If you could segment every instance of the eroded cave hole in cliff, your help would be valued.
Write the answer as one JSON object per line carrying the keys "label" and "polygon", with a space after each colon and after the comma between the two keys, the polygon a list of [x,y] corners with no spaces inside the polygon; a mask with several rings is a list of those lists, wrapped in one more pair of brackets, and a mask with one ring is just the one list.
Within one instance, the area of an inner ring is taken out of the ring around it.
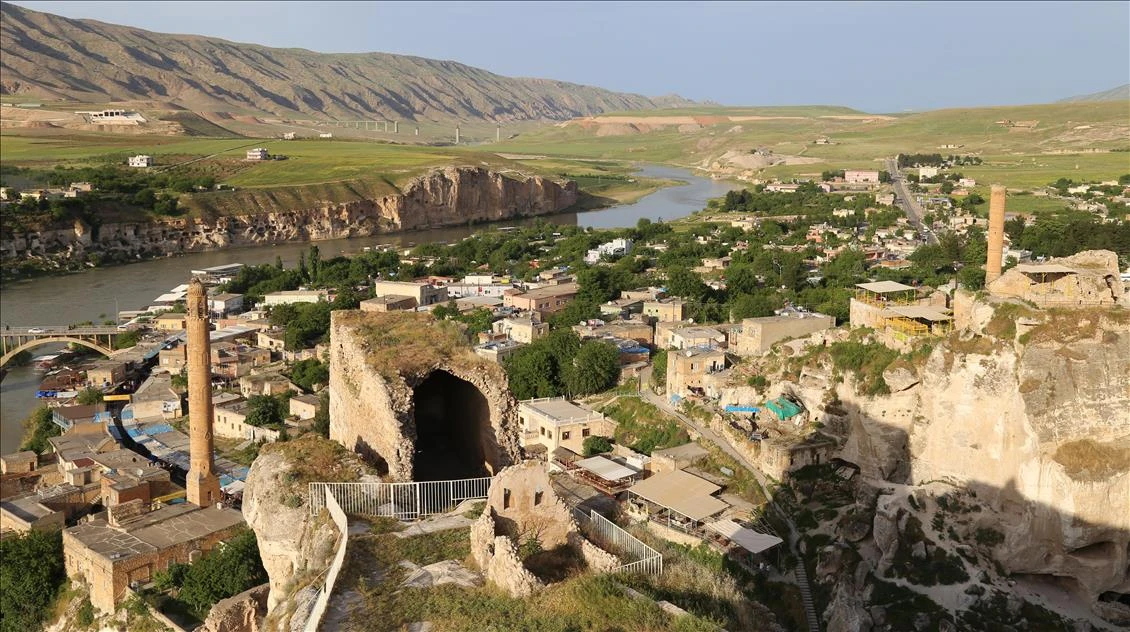
{"label": "eroded cave hole in cliff", "polygon": [[436,370],[414,388],[416,438],[413,465],[413,480],[420,481],[461,479],[488,476],[498,467],[498,450],[491,421],[488,400],[474,385],[443,370]]}

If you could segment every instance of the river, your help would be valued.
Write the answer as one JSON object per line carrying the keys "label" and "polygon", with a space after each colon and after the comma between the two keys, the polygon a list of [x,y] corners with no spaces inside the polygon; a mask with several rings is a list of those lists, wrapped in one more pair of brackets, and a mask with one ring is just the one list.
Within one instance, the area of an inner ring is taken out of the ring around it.
{"label": "river", "polygon": [[[286,265],[296,264],[299,254],[309,250],[309,241],[276,245],[244,247],[190,254],[94,269],[73,274],[4,284],[0,291],[0,320],[4,325],[23,326],[63,325],[90,320],[97,322],[113,318],[117,311],[143,308],[159,295],[188,280],[190,270],[237,262],[248,264],[272,263],[280,256]],[[633,227],[641,218],[670,221],[703,209],[709,199],[721,196],[738,185],[697,176],[684,169],[646,164],[637,174],[644,177],[678,180],[687,184],[663,188],[633,203],[580,213],[566,213],[502,223],[498,226],[517,225],[542,220],[557,224],[601,228]],[[11,370],[0,385],[0,454],[17,451],[21,433],[20,423],[35,407],[34,391],[40,380],[30,367],[18,367]],[[323,259],[359,253],[367,246],[390,244],[401,246],[429,242],[454,242],[486,227],[480,225],[316,242]],[[37,355],[49,349],[42,347],[35,350]]]}

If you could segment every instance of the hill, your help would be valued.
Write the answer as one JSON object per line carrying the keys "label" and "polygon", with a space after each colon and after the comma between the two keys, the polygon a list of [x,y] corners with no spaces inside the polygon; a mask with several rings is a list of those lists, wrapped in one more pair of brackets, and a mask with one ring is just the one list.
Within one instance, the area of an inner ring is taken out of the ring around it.
{"label": "hill", "polygon": [[161,103],[163,108],[273,115],[289,118],[437,121],[491,121],[560,120],[618,110],[635,110],[694,104],[677,96],[653,98],[547,79],[505,77],[456,62],[382,53],[326,54],[300,49],[281,49],[200,36],[163,34],[90,20],[76,20],[1,3],[0,44],[5,53],[0,61],[0,94],[89,103],[126,102]]}
{"label": "hill", "polygon": [[1104,91],[1070,97],[1060,100],[1059,103],[1085,102],[1102,101],[1130,101],[1130,84],[1126,84]]}

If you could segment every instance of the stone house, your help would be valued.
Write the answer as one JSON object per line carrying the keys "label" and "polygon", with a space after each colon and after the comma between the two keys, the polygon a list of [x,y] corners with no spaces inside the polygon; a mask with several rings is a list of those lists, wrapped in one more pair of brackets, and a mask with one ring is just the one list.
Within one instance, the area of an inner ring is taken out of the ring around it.
{"label": "stone house", "polygon": [[656,300],[646,301],[643,306],[643,314],[659,322],[683,321],[686,317],[686,302],[676,298]]}
{"label": "stone house", "polygon": [[261,330],[256,333],[256,346],[274,352],[282,352],[285,348],[285,329],[279,328],[273,328],[266,330]]}
{"label": "stone house", "polygon": [[122,362],[111,360],[100,360],[86,370],[87,385],[96,388],[100,388],[118,384],[125,379],[127,371],[127,365]]}
{"label": "stone house", "polygon": [[410,296],[395,295],[389,295],[376,297],[360,301],[359,308],[362,311],[377,312],[400,311],[414,309],[417,304],[416,299]]}
{"label": "stone house", "polygon": [[182,313],[170,312],[166,312],[155,317],[152,321],[153,326],[160,331],[183,331],[186,327],[185,315]]}
{"label": "stone house", "polygon": [[774,316],[742,319],[741,328],[732,330],[730,349],[740,356],[758,355],[768,351],[773,344],[785,339],[806,336],[813,333],[834,327],[835,321],[834,317],[818,313],[790,310]]}
{"label": "stone house", "polygon": [[704,395],[703,377],[724,370],[727,364],[725,352],[717,349],[695,347],[668,354],[667,378],[667,394],[672,399],[679,399],[694,395]]}
{"label": "stone house", "polygon": [[172,373],[179,373],[187,364],[187,345],[179,344],[171,348],[161,350],[158,355],[158,365]]}
{"label": "stone house", "polygon": [[503,295],[503,305],[523,311],[538,312],[543,319],[552,314],[562,310],[573,301],[577,293],[578,287],[576,283],[564,283],[555,285],[549,285],[520,293]]}
{"label": "stone house", "polygon": [[246,423],[248,405],[246,401],[240,400],[214,408],[214,433],[218,437],[256,441],[264,441],[273,442],[278,440],[281,434],[278,430],[256,426]]}
{"label": "stone house", "polygon": [[10,474],[29,473],[34,471],[38,466],[38,457],[35,452],[31,450],[1,455],[0,456],[0,474]]}
{"label": "stone house", "polygon": [[527,316],[514,316],[495,321],[492,325],[492,330],[495,334],[504,335],[514,341],[525,344],[529,344],[549,334],[549,324],[541,322],[532,315]]}
{"label": "stone house", "polygon": [[447,288],[443,286],[436,285],[426,279],[406,282],[392,281],[377,281],[374,285],[374,294],[377,298],[390,296],[411,298],[413,302],[412,307],[424,307],[446,302],[449,298]]}
{"label": "stone house", "polygon": [[305,394],[292,397],[289,401],[289,413],[293,416],[301,420],[312,419],[316,414],[319,403],[319,396],[315,394]]}
{"label": "stone house", "polygon": [[726,335],[716,329],[708,327],[684,327],[674,330],[671,334],[671,347],[675,349],[686,349],[694,347],[725,348],[727,346]]}

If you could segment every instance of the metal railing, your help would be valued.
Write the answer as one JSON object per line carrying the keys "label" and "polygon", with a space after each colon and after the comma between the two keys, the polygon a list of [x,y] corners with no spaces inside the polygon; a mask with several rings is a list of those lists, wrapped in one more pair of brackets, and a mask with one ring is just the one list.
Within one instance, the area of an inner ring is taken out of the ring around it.
{"label": "metal railing", "polygon": [[661,554],[594,510],[590,510],[587,515],[578,508],[574,508],[573,512],[588,539],[610,553],[618,555],[622,561],[628,560],[610,572],[617,573],[638,573],[658,575],[663,573],[663,559]]}
{"label": "metal railing", "polygon": [[330,492],[346,514],[386,517],[391,517],[404,521],[416,520],[437,514],[446,513],[465,500],[486,499],[492,478],[487,477],[469,479],[434,481],[385,483],[365,483],[361,482],[339,483],[313,482],[309,484],[310,499],[309,506],[312,514],[316,514],[326,507],[326,495]]}
{"label": "metal railing", "polygon": [[348,543],[348,521],[344,512],[331,493],[323,496],[324,501],[333,521],[339,532],[340,538],[335,556],[330,566],[325,573],[325,579],[319,589],[303,630],[307,632],[316,632],[319,628],[323,619],[338,576],[343,565]]}

